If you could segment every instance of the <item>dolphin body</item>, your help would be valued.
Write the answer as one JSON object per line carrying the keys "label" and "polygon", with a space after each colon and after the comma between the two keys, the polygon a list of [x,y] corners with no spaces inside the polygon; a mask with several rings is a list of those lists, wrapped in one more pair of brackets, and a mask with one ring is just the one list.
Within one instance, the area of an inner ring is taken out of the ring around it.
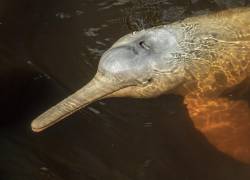
{"label": "dolphin body", "polygon": [[217,97],[226,90],[235,86],[248,78],[250,71],[250,8],[236,8],[221,12],[189,18],[170,24],[151,28],[129,34],[124,36],[114,43],[112,47],[103,54],[100,60],[96,75],[89,83],[33,120],[31,126],[33,131],[38,132],[43,130],[62,120],[69,115],[95,101],[110,97],[124,97],[147,98],[158,96],[162,94],[173,93],[186,96],[195,92],[201,97]]}

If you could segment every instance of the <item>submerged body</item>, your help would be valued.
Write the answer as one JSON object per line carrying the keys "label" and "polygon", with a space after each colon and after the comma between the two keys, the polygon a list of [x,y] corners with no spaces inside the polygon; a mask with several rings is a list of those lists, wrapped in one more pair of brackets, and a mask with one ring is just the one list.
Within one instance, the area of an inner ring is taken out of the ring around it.
{"label": "submerged body", "polygon": [[[175,93],[185,96],[185,103],[198,105],[198,106],[191,106],[187,105],[190,115],[193,120],[196,127],[201,129],[197,124],[201,119],[193,107],[199,107],[199,103],[208,102],[208,99],[217,100],[221,94],[239,84],[250,76],[250,8],[242,8],[229,10],[205,16],[193,17],[171,24],[152,28],[127,35],[118,40],[110,49],[105,52],[100,61],[96,76],[85,86],[75,93],[41,115],[32,122],[32,129],[38,132],[52,125],[81,108],[97,100],[109,97],[122,97],[126,96],[142,98],[147,98],[157,96],[168,93]],[[221,149],[216,143],[214,144],[224,152],[244,161],[245,157],[241,159],[232,149],[228,148]],[[250,143],[244,142],[247,150],[250,150]],[[207,136],[209,141],[213,143],[213,140]],[[204,101],[200,101],[200,99],[207,99]],[[250,163],[250,152],[248,158]]]}

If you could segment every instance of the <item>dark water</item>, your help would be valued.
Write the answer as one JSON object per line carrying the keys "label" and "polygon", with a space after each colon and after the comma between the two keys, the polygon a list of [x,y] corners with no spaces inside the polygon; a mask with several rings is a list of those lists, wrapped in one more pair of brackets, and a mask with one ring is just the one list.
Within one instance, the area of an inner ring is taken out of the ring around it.
{"label": "dark water", "polygon": [[101,54],[119,37],[132,31],[174,21],[189,16],[206,13],[235,6],[247,5],[247,1],[219,0],[215,1],[195,0],[178,0],[174,1],[162,0],[61,0],[22,0],[1,0],[0,5],[0,71],[1,91],[0,170],[0,180],[43,180],[47,179],[74,180],[159,180],[167,179],[172,180],[217,180],[225,179],[236,180],[250,179],[250,166],[237,161],[216,150],[213,146],[208,143],[205,137],[195,130],[180,97],[171,95],[148,100],[124,99],[111,99],[96,103],[68,118],[62,123],[39,134],[32,133],[30,129],[30,123],[33,118],[72,92],[88,82],[94,74]]}

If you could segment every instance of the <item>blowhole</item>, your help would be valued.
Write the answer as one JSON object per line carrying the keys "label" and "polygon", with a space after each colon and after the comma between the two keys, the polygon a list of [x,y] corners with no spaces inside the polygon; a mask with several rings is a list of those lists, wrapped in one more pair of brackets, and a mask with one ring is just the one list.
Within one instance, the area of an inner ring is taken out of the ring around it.
{"label": "blowhole", "polygon": [[145,41],[140,41],[139,43],[140,47],[142,47],[144,49],[149,50],[150,49],[149,45],[147,45]]}

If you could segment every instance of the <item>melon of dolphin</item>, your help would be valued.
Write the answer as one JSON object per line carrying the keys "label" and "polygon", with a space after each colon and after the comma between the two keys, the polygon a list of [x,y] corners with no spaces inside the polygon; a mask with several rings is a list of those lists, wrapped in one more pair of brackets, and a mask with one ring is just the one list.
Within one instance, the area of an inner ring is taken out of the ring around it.
{"label": "melon of dolphin", "polygon": [[[219,100],[221,94],[231,88],[239,84],[248,78],[250,73],[250,8],[238,8],[207,15],[193,17],[170,24],[151,28],[126,35],[113,44],[114,45],[103,54],[100,60],[96,75],[88,84],[79,90],[33,120],[31,125],[33,131],[38,132],[43,130],[60,121],[69,115],[95,101],[110,97],[125,97],[146,98],[158,96],[162,94],[173,93],[185,96],[185,102],[188,106],[190,115],[193,120],[196,127],[206,134],[206,133],[200,126],[201,118],[197,114],[196,108],[201,107],[199,103],[203,103]],[[216,142],[218,148],[222,147],[222,151],[235,157],[246,162],[246,152],[242,157],[242,152],[232,150],[224,142],[223,146]],[[242,142],[246,144],[246,148],[250,151],[250,143]],[[225,103],[225,108],[230,102],[220,100],[221,103]],[[250,153],[248,153],[247,161],[250,162]],[[211,136],[206,137],[213,143]],[[250,133],[250,125],[245,125],[248,129]],[[235,147],[240,142],[235,141]],[[211,114],[212,108],[208,108]]]}

